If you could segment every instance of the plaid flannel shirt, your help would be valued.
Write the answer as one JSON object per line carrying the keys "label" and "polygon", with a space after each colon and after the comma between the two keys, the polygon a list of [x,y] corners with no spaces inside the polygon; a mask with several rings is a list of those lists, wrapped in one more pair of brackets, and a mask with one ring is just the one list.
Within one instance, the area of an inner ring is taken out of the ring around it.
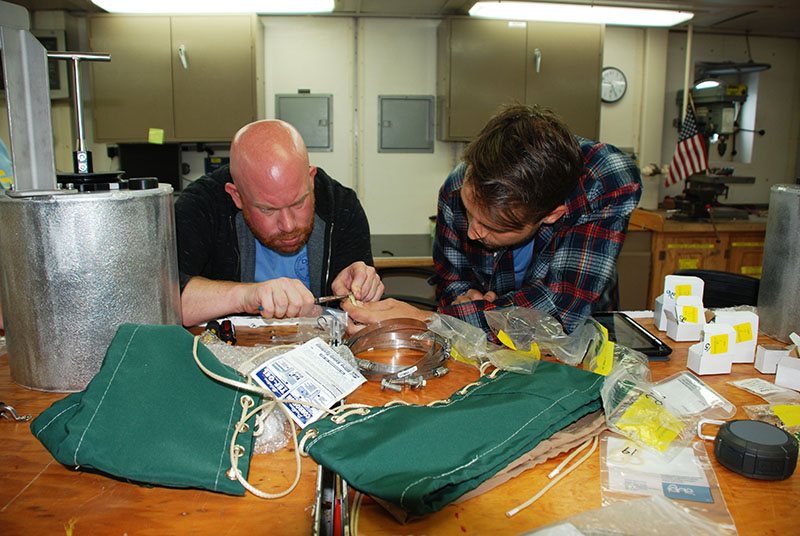
{"label": "plaid flannel shirt", "polygon": [[[641,193],[640,173],[634,162],[615,147],[578,137],[585,161],[584,171],[576,190],[566,199],[566,214],[553,225],[542,225],[535,235],[531,262],[520,289],[515,288],[512,249],[489,251],[481,243],[468,239],[468,221],[460,195],[467,164],[462,163],[451,173],[440,190],[436,231],[433,251],[436,273],[431,279],[435,286],[440,313],[454,316],[482,328],[495,340],[484,317],[483,311],[511,306],[519,306],[538,309],[555,316],[569,333],[593,310],[593,305],[612,281],[616,262],[625,238],[630,215],[638,203]],[[479,300],[451,306],[454,299],[473,288],[483,292],[494,291],[498,297],[494,302]]]}

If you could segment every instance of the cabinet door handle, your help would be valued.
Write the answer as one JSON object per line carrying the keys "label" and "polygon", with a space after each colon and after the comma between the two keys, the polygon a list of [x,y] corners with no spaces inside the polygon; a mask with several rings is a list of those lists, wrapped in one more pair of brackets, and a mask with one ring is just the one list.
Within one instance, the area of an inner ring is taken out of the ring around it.
{"label": "cabinet door handle", "polygon": [[540,72],[541,59],[542,55],[540,48],[535,48],[533,54],[535,61],[536,69],[536,73]]}
{"label": "cabinet door handle", "polygon": [[188,70],[188,64],[186,54],[186,49],[185,45],[181,44],[178,48],[178,54],[182,64],[185,70]]}

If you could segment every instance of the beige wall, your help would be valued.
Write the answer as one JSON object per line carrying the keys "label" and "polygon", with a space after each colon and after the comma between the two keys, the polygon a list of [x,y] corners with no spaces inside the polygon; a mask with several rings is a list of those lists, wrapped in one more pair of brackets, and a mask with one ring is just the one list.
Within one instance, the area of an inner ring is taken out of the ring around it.
{"label": "beige wall", "polygon": [[[436,20],[332,17],[261,17],[265,39],[265,93],[266,117],[274,117],[274,94],[295,92],[301,88],[334,95],[334,151],[327,153],[312,153],[312,162],[323,167],[341,182],[358,190],[375,233],[427,233],[427,218],[436,212],[436,193],[464,146],[436,141],[434,154],[386,154],[377,152],[377,96],[383,94],[435,94]],[[615,104],[602,104],[600,140],[633,150],[641,163],[669,164],[677,140],[675,95],[683,83],[685,32],[608,26],[605,37],[604,64],[621,67],[630,83],[625,97]],[[797,152],[800,141],[800,40],[754,37],[750,41],[754,60],[771,63],[773,68],[759,75],[755,127],[767,129],[767,136],[753,140],[753,153],[749,163],[735,164],[736,174],[757,176],[756,185],[732,187],[729,202],[767,203],[770,185],[792,180],[798,168]],[[693,59],[746,61],[746,45],[743,37],[694,33]],[[66,101],[55,102],[53,116],[58,170],[71,170],[71,153],[74,144],[71,110]],[[116,161],[107,159],[104,145],[91,143],[91,113],[83,114],[97,171],[116,169]],[[67,20],[68,40],[86,46],[85,25]],[[202,173],[202,154],[194,156],[192,176]],[[659,195],[680,193],[680,185],[667,189],[657,185]],[[0,120],[0,136],[7,140],[7,117]],[[732,165],[728,162],[712,161],[712,165]],[[43,26],[49,19],[36,18]]]}

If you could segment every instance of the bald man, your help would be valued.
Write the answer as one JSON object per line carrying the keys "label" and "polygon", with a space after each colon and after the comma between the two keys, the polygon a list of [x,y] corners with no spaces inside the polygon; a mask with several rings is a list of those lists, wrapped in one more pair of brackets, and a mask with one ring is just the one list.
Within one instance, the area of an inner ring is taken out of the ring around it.
{"label": "bald man", "polygon": [[175,205],[183,323],[188,326],[231,314],[260,314],[266,318],[300,317],[313,303],[314,297],[352,292],[357,300],[368,302],[382,297],[384,287],[373,266],[368,221],[355,193],[328,176],[322,169],[310,166],[306,147],[298,131],[288,123],[276,120],[265,120],[249,124],[238,131],[231,144],[230,164],[195,181],[180,194]]}

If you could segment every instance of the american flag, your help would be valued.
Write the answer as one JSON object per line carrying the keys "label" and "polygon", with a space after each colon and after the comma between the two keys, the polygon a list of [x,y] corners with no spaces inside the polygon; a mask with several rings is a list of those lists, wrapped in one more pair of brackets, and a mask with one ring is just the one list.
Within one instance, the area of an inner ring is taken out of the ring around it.
{"label": "american flag", "polygon": [[704,141],[698,130],[693,105],[691,98],[687,104],[687,111],[679,133],[679,140],[670,167],[669,175],[666,179],[665,186],[669,186],[683,180],[692,175],[708,168],[708,164],[705,145]]}

